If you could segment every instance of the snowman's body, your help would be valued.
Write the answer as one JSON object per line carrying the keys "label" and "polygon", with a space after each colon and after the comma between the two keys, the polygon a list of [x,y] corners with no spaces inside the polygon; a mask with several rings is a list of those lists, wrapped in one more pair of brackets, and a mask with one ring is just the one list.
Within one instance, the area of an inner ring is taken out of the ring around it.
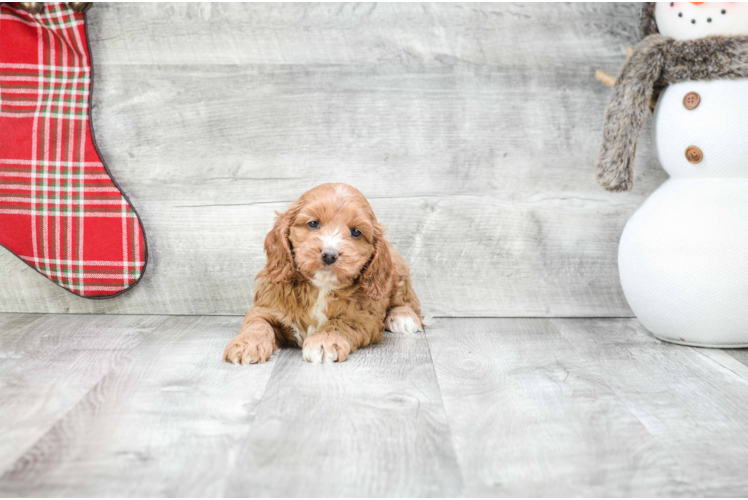
{"label": "snowman's body", "polygon": [[[623,289],[630,306],[642,323],[660,339],[685,344],[716,347],[748,347],[748,79],[738,80],[690,81],[669,85],[660,96],[654,115],[655,142],[660,163],[670,176],[631,217],[622,234],[619,247],[619,271]],[[682,41],[714,35],[748,35],[748,4],[657,2],[654,13],[660,34]]]}
{"label": "snowman's body", "polygon": [[[681,82],[669,86],[660,97],[655,113],[655,142],[660,163],[670,176],[641,206],[626,225],[619,246],[619,269],[623,290],[632,309],[643,324],[659,338],[673,342],[710,346],[748,346],[748,80]],[[695,145],[702,153],[701,162],[693,163],[687,159],[685,151]],[[685,95],[695,92],[700,97],[698,106],[690,110],[684,103]]]}

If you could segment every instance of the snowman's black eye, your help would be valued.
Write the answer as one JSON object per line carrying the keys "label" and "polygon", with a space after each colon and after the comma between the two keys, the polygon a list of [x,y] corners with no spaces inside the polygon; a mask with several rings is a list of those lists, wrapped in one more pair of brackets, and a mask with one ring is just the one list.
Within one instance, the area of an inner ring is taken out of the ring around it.
{"label": "snowman's black eye", "polygon": [[678,13],[678,17],[682,17],[683,16],[682,13]]}
{"label": "snowman's black eye", "polygon": [[307,222],[308,227],[315,229],[319,227],[319,221],[314,220]]}
{"label": "snowman's black eye", "polygon": [[695,24],[696,22],[695,18],[694,20],[693,18],[691,21],[692,24]]}
{"label": "snowman's black eye", "polygon": [[712,19],[711,18],[707,18],[707,22],[711,23],[712,21]]}
{"label": "snowman's black eye", "polygon": [[352,228],[351,231],[351,236],[355,238],[359,237],[362,233],[357,229],[356,228]]}

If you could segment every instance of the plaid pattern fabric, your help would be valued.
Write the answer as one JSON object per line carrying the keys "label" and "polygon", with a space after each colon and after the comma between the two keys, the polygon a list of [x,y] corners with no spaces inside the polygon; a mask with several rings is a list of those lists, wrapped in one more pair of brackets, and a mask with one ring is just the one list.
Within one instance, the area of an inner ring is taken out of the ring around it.
{"label": "plaid pattern fabric", "polygon": [[64,3],[48,3],[41,14],[31,15],[8,4],[0,4],[0,243],[28,264],[62,287],[82,297],[103,297],[116,295],[134,285],[143,273],[146,259],[146,247],[142,227],[136,214],[101,162],[89,126],[89,101],[91,85],[91,69],[83,15],[75,13]]}

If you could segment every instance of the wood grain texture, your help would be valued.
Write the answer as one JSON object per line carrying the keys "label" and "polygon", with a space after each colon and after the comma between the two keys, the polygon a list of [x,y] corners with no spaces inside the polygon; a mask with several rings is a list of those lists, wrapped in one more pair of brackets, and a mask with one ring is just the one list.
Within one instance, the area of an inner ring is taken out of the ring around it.
{"label": "wood grain texture", "polygon": [[546,319],[440,319],[427,335],[468,496],[666,496],[684,493],[683,482],[677,463],[654,438],[611,389],[602,375]]}
{"label": "wood grain texture", "polygon": [[[28,496],[221,496],[228,474],[235,465],[238,448],[251,426],[256,406],[263,394],[275,360],[253,367],[238,367],[221,362],[222,348],[239,327],[242,319],[233,317],[177,317],[168,319],[131,351],[126,361],[99,380],[71,410],[57,414],[60,418],[33,447],[24,453],[0,479],[0,493]],[[58,401],[58,384],[36,379],[51,391],[46,396],[52,401]],[[97,357],[96,351],[91,347],[83,351],[91,360]],[[113,320],[125,324],[124,316],[114,316]],[[39,375],[31,371],[27,377],[34,378]]]}
{"label": "wood grain texture", "polygon": [[452,447],[450,434],[425,336],[387,333],[383,342],[352,354],[344,364],[314,365],[302,361],[299,349],[281,349],[274,372],[257,412],[257,419],[242,447],[226,493],[230,496],[398,496],[457,496],[461,490],[461,475]]}
{"label": "wood grain texture", "polygon": [[76,406],[109,371],[125,361],[129,352],[163,321],[164,317],[123,316],[29,315],[26,322],[16,316],[10,321],[3,315],[2,323],[4,327],[0,339],[0,423],[0,475],[7,470],[66,413]]}
{"label": "wood grain texture", "polygon": [[748,481],[744,464],[748,463],[748,378],[744,365],[735,362],[729,351],[698,349],[661,342],[653,337],[637,320],[553,319],[553,324],[606,380],[612,390],[675,461],[689,482],[691,494],[699,496],[745,496],[748,492]]}
{"label": "wood grain texture", "polygon": [[[19,331],[24,331],[28,325],[46,316],[42,314],[14,314],[0,313],[0,346],[5,346],[16,341]],[[9,352],[4,347],[0,351],[0,359],[6,359],[16,357],[13,353]]]}
{"label": "wood grain texture", "polygon": [[387,334],[383,343],[362,349],[341,364],[319,366],[302,362],[299,349],[283,349],[265,365],[235,366],[222,362],[219,354],[240,325],[241,317],[169,317],[0,314],[0,496],[563,496],[745,496],[748,486],[744,471],[748,441],[748,367],[737,360],[743,351],[699,349],[657,342],[635,319],[440,319],[422,335]]}
{"label": "wood grain texture", "polygon": [[593,179],[608,89],[593,78],[595,68],[615,72],[625,59],[624,48],[636,41],[636,5],[626,4],[100,4],[88,14],[95,73],[93,120],[103,156],[144,220],[151,258],[144,280],[133,291],[110,301],[82,300],[59,289],[8,253],[0,250],[0,310],[14,312],[66,312],[148,314],[241,314],[251,306],[252,279],[263,265],[262,243],[274,215],[310,187],[326,181],[343,181],[359,187],[370,199],[392,242],[411,263],[415,286],[428,313],[447,316],[631,316],[619,284],[616,265],[617,242],[626,219],[665,176],[657,164],[646,129],[640,142],[635,191],[621,195],[604,192]]}
{"label": "wood grain texture", "polygon": [[166,3],[139,5],[120,3],[89,12],[91,39],[100,43],[109,61],[124,65],[202,64],[207,65],[322,65],[326,64],[371,65],[394,63],[413,65],[468,63],[472,65],[559,66],[562,61],[572,60],[579,64],[588,64],[587,53],[610,58],[613,54],[604,43],[590,48],[577,43],[582,36],[616,45],[624,36],[632,40],[639,34],[634,29],[638,6],[622,3],[608,5],[581,3],[573,5],[514,4],[426,3],[341,3],[336,5],[279,3],[250,4],[220,3],[183,5]]}

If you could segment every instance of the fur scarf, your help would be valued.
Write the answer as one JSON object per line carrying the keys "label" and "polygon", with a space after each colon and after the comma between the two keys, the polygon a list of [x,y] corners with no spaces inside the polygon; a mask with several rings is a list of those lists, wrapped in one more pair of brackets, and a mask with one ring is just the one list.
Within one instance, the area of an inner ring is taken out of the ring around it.
{"label": "fur scarf", "polygon": [[[627,191],[633,187],[633,169],[637,141],[649,108],[649,103],[667,85],[686,81],[748,78],[748,36],[711,36],[693,40],[679,41],[657,34],[649,34],[639,45],[628,62],[624,65],[613,89],[605,114],[602,146],[597,165],[597,182],[609,191]],[[642,28],[644,32],[651,32],[653,28],[643,24],[649,22],[645,15]]]}

